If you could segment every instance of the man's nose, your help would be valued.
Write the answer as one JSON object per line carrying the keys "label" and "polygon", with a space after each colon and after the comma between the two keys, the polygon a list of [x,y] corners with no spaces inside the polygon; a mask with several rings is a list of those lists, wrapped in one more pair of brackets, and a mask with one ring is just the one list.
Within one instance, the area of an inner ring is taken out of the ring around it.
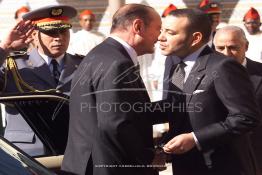
{"label": "man's nose", "polygon": [[225,47],[224,51],[223,49],[223,54],[227,56],[232,56],[231,50],[229,48]]}
{"label": "man's nose", "polygon": [[161,41],[165,40],[166,37],[165,37],[163,32],[160,32],[160,35],[158,36],[158,40]]}

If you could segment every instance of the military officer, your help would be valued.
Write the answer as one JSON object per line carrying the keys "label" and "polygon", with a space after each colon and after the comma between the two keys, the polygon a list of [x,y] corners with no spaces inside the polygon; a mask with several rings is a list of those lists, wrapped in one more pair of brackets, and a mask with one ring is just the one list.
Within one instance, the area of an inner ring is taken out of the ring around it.
{"label": "military officer", "polygon": [[[22,19],[32,21],[34,26],[33,37],[36,47],[29,54],[25,54],[14,59],[5,59],[1,53],[0,61],[6,63],[1,66],[2,71],[0,75],[2,80],[3,93],[13,93],[33,91],[38,90],[42,91],[52,89],[60,90],[62,93],[70,94],[71,80],[77,67],[81,60],[78,56],[71,55],[66,53],[69,43],[70,35],[69,30],[72,26],[69,19],[75,16],[77,12],[76,9],[70,6],[60,5],[54,5],[36,9],[24,15]],[[6,110],[7,114],[6,118],[7,124],[4,136],[5,138],[14,143],[25,152],[32,156],[48,154],[42,143],[22,117],[17,110],[11,107],[7,107]],[[18,32],[24,32],[23,28],[18,26]],[[1,47],[0,52],[11,50]],[[14,64],[17,71],[13,71],[13,67],[9,64]]]}

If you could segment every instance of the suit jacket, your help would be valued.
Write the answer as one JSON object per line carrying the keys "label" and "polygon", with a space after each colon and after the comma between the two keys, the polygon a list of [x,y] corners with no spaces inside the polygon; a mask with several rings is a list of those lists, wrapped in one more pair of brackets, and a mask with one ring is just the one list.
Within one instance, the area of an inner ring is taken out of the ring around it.
{"label": "suit jacket", "polygon": [[184,85],[183,94],[177,92],[176,87],[170,82],[169,88],[173,94],[169,93],[169,97],[179,101],[179,110],[173,118],[173,123],[171,126],[171,133],[173,137],[182,133],[194,132],[201,149],[194,148],[190,151],[184,154],[173,156],[173,164],[175,174],[180,175],[233,175],[251,175],[255,174],[255,165],[249,138],[248,132],[258,125],[260,120],[259,113],[255,100],[254,91],[245,68],[232,59],[224,56],[213,51],[207,46],[201,53],[197,59]]}
{"label": "suit jacket", "polygon": [[[259,107],[260,111],[262,108],[262,64],[258,62],[253,61],[247,58],[247,62],[246,67],[253,85],[254,85],[255,91],[256,100],[257,100]],[[258,172],[262,173],[262,143],[261,139],[262,133],[262,127],[261,125],[253,131],[251,135],[251,141],[258,167]]]}
{"label": "suit jacket", "polygon": [[68,142],[62,166],[62,170],[67,171],[81,175],[85,174],[102,175],[132,175],[153,174],[155,173],[151,167],[147,168],[140,168],[151,164],[154,154],[153,147],[151,115],[143,108],[144,104],[150,101],[144,85],[139,74],[139,70],[135,69],[134,64],[130,57],[122,45],[112,38],[108,38],[89,53],[80,65],[72,84],[72,91],[70,101],[70,121]]}
{"label": "suit jacket", "polygon": [[162,99],[166,99],[169,91],[170,89],[169,85],[170,86],[171,85],[170,81],[171,79],[169,78],[171,78],[175,63],[173,63],[172,56],[167,56],[165,62],[164,76],[163,79],[163,92]]}
{"label": "suit jacket", "polygon": [[[69,54],[65,54],[64,58],[64,68],[61,73],[58,85],[56,85],[53,77],[49,67],[44,60],[39,54],[35,48],[31,53],[20,58],[15,59],[19,72],[23,80],[31,86],[38,90],[57,89],[65,93],[69,94],[70,90],[72,77],[74,76],[74,72],[81,61],[81,57],[71,55]],[[6,106],[6,117],[7,123],[4,135],[4,137],[15,144],[28,154],[33,156],[45,154],[44,147],[42,143],[29,126],[16,109]],[[1,86],[5,85],[4,84],[4,80],[6,75],[7,82],[2,93],[20,93],[16,86],[12,75],[10,71],[5,75],[5,67],[4,64],[1,68],[2,71],[0,75],[1,81]]]}

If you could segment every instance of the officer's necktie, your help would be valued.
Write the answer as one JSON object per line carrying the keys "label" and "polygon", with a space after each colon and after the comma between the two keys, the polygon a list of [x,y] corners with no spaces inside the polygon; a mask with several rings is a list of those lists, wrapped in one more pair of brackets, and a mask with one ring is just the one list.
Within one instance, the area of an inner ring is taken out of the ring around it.
{"label": "officer's necktie", "polygon": [[185,76],[185,72],[184,67],[185,69],[186,65],[182,60],[179,64],[178,63],[173,73],[172,78],[172,83],[180,89],[182,90],[183,88]]}
{"label": "officer's necktie", "polygon": [[54,79],[56,83],[57,85],[59,81],[60,73],[58,67],[59,66],[58,62],[54,59],[53,60],[52,58],[51,63],[53,67],[52,72]]}

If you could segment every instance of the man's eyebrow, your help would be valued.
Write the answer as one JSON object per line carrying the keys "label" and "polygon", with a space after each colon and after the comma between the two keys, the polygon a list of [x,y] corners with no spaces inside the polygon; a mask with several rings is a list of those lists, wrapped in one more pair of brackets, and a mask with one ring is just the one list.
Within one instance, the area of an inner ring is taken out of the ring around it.
{"label": "man's eyebrow", "polygon": [[168,31],[175,32],[174,30],[167,28],[162,28],[162,30],[166,31],[170,32]]}

